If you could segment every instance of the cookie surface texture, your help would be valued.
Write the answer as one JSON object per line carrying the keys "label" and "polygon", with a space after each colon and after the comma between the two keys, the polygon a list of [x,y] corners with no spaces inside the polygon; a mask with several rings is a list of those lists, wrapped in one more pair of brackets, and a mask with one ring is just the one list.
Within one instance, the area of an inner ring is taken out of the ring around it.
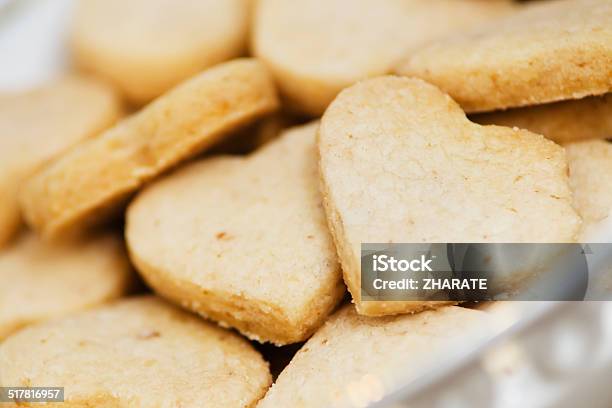
{"label": "cookie surface texture", "polygon": [[574,242],[580,226],[580,219],[573,208],[564,149],[538,134],[496,126],[480,126],[469,121],[459,106],[448,96],[435,87],[420,80],[388,76],[361,82],[343,91],[324,114],[319,131],[320,166],[325,208],[343,268],[344,277],[359,312],[368,316],[415,311],[429,305],[417,302],[360,302],[360,255],[362,243],[509,242]]}

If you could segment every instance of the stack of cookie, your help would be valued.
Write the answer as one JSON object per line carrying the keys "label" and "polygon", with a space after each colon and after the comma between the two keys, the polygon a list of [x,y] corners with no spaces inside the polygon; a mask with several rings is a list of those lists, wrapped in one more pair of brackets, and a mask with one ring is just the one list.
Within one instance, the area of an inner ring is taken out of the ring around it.
{"label": "stack of cookie", "polygon": [[[533,3],[469,0],[182,0],[82,0],[75,13],[72,46],[77,73],[32,92],[0,98],[0,386],[64,386],[66,406],[151,407],[363,407],[426,373],[432,366],[496,334],[488,312],[440,302],[361,301],[360,244],[368,242],[576,242],[611,213],[612,200],[612,116],[612,0],[550,0]],[[269,362],[275,363],[291,344],[302,345],[273,383]]]}

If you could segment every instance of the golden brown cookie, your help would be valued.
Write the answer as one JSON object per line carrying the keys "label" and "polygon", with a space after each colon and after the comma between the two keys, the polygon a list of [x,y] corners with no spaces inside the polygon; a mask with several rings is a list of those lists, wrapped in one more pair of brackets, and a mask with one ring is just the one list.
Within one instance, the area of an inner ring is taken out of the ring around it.
{"label": "golden brown cookie", "polygon": [[554,103],[474,115],[471,119],[480,124],[492,124],[527,129],[535,133],[541,134],[560,144],[587,139],[600,139],[612,137],[612,92],[602,96],[594,96],[576,100],[571,100]]}
{"label": "golden brown cookie", "polygon": [[72,35],[72,51],[78,66],[110,80],[118,86],[132,102],[139,104],[147,102],[160,95],[178,83],[203,69],[241,55],[246,50],[248,23],[248,12],[246,0],[182,0],[178,2],[171,0],[81,0],[77,4]]}
{"label": "golden brown cookie", "polygon": [[222,325],[236,328],[251,339],[272,342],[279,345],[302,341],[313,333],[343,296],[345,289],[332,240],[329,234],[318,188],[315,136],[318,122],[294,128],[248,157],[222,157],[206,159],[186,167],[156,183],[139,195],[128,209],[126,234],[131,258],[146,281],[159,293],[184,307],[217,321]]}
{"label": "golden brown cookie", "polygon": [[602,140],[591,140],[565,145],[570,169],[570,182],[574,195],[574,200],[577,211],[582,217],[584,221],[583,229],[585,230],[603,221],[609,217],[612,210],[612,143]]}
{"label": "golden brown cookie", "polygon": [[477,112],[540,104],[604,94],[612,91],[612,0],[556,0],[537,3],[519,12],[466,34],[457,36],[431,45],[411,54],[397,67],[396,72],[402,75],[420,77],[436,85],[451,96],[468,112]]}
{"label": "golden brown cookie", "polygon": [[262,401],[258,404],[257,408],[299,407],[303,408],[368,406],[399,387],[417,379],[438,365],[467,351],[492,334],[487,315],[483,312],[451,306],[412,315],[373,318],[358,315],[352,306],[346,306],[330,318],[326,323],[302,348],[283,371]]}
{"label": "golden brown cookie", "polygon": [[[234,333],[217,327],[179,310],[154,297],[142,297],[120,301],[110,305],[30,327],[12,336],[0,345],[0,386],[45,386],[64,386],[65,407],[138,407],[142,408],[207,406],[212,407],[253,407],[266,391],[271,382],[268,365],[249,343]],[[36,407],[40,404],[20,403],[20,406]]]}
{"label": "golden brown cookie", "polygon": [[275,109],[278,103],[272,81],[263,65],[253,59],[240,59],[214,67],[181,84],[137,113],[96,137],[79,144],[41,169],[23,187],[20,202],[27,222],[45,236],[53,236],[71,229],[81,229],[93,220],[100,222],[145,183],[176,164],[204,150],[236,129]]}
{"label": "golden brown cookie", "polygon": [[326,111],[319,132],[320,165],[325,208],[343,268],[344,277],[360,314],[379,315],[416,311],[432,304],[400,301],[386,302],[360,300],[360,243],[506,242],[571,242],[575,240],[580,226],[580,219],[573,208],[565,154],[561,147],[539,135],[511,128],[478,125],[469,121],[459,106],[449,96],[422,80],[388,76],[364,81],[344,90]]}
{"label": "golden brown cookie", "polygon": [[388,73],[399,58],[427,43],[473,25],[493,20],[514,10],[510,1],[454,0],[302,0],[298,2],[290,0],[261,0],[256,4],[252,45],[254,52],[272,71],[283,94],[294,110],[314,116],[320,116],[340,90],[361,79]]}
{"label": "golden brown cookie", "polygon": [[81,140],[93,136],[115,122],[121,114],[120,102],[115,92],[107,85],[90,78],[73,76],[60,79],[28,92],[6,95],[0,99],[0,247],[15,235],[21,224],[18,202],[18,190],[24,178],[46,161]]}
{"label": "golden brown cookie", "polygon": [[131,268],[122,241],[112,234],[105,234],[75,242],[47,243],[42,241],[32,233],[24,233],[16,241],[0,252],[0,339],[29,324],[88,308],[119,297],[127,292],[133,280]]}

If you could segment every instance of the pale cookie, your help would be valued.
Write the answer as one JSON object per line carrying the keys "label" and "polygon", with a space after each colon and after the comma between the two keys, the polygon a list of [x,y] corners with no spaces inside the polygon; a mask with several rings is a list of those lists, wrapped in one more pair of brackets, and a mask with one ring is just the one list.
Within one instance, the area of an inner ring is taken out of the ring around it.
{"label": "pale cookie", "polygon": [[566,157],[562,148],[541,136],[526,131],[494,126],[481,126],[468,121],[459,105],[435,87],[420,80],[388,76],[365,81],[344,90],[326,111],[319,132],[319,145],[322,186],[327,215],[343,268],[345,280],[361,315],[377,315],[415,311],[431,305],[418,302],[360,302],[360,243],[507,242],[574,242],[581,221],[572,207],[572,197],[568,182]]}
{"label": "pale cookie", "polygon": [[110,234],[103,235],[76,242],[50,243],[43,242],[32,233],[23,233],[20,238],[0,252],[0,339],[29,324],[94,306],[125,294],[132,282],[131,268],[121,240]]}
{"label": "pale cookie", "polygon": [[479,23],[492,20],[513,11],[512,3],[507,1],[452,0],[304,0],[297,2],[289,0],[259,0],[255,12],[252,47],[256,56],[264,61],[272,71],[283,94],[293,109],[318,117],[342,89],[361,79],[388,73],[400,58],[426,43]]}
{"label": "pale cookie", "polygon": [[492,124],[527,129],[535,133],[541,134],[554,141],[561,144],[586,139],[600,139],[612,137],[612,93],[606,95],[589,97],[577,100],[573,100],[496,112],[480,114],[472,117],[475,122],[485,124]]}
{"label": "pale cookie", "polygon": [[48,237],[67,230],[83,228],[93,220],[101,221],[145,183],[176,164],[195,155],[229,134],[233,130],[275,109],[278,103],[272,81],[263,65],[253,59],[242,59],[223,64],[210,69],[180,85],[139,112],[96,137],[81,143],[40,170],[22,188],[21,202],[25,217],[29,224]]}
{"label": "pale cookie", "polygon": [[403,75],[420,77],[436,85],[449,94],[468,112],[486,111],[546,103],[608,93],[612,90],[612,0],[560,0],[541,2],[470,33],[433,44],[410,55],[397,67],[396,72]]}
{"label": "pale cookie", "polygon": [[[64,386],[65,407],[137,407],[141,408],[176,407],[253,407],[266,391],[271,382],[268,366],[261,356],[248,342],[232,332],[219,328],[153,297],[143,297],[120,301],[111,305],[30,327],[12,336],[0,345],[0,386]],[[39,405],[21,403],[20,406],[35,407]]]}
{"label": "pale cookie", "polygon": [[131,258],[147,282],[160,294],[225,326],[235,327],[249,338],[281,345],[305,340],[319,326],[342,297],[345,289],[332,240],[327,228],[318,187],[315,135],[318,122],[288,131],[280,138],[247,157],[219,157],[201,161],[180,170],[145,190],[128,208],[126,234]]}
{"label": "pale cookie", "polygon": [[305,408],[330,407],[364,407],[381,399],[385,395],[418,378],[436,366],[471,349],[492,334],[487,315],[483,312],[451,306],[412,315],[374,318],[359,316],[351,306],[346,306],[329,319],[323,327],[306,343],[280,375],[263,400],[258,404],[258,408],[295,407]]}
{"label": "pale cookie", "polygon": [[105,84],[92,79],[81,77],[67,77],[28,92],[3,96],[0,100],[0,246],[6,243],[18,231],[21,221],[18,204],[18,190],[22,180],[44,162],[81,140],[94,135],[116,122],[121,113],[120,101],[114,91]]}
{"label": "pale cookie", "polygon": [[249,16],[246,0],[182,0],[178,2],[171,0],[80,0],[76,9],[72,38],[72,51],[78,66],[110,80],[118,86],[132,102],[139,104],[147,102],[160,95],[181,81],[208,67],[241,55],[246,49]]}
{"label": "pale cookie", "polygon": [[609,217],[612,210],[612,143],[601,140],[593,140],[569,144],[565,146],[570,168],[570,184],[574,194],[574,200],[578,213],[583,217],[585,230],[603,221]]}

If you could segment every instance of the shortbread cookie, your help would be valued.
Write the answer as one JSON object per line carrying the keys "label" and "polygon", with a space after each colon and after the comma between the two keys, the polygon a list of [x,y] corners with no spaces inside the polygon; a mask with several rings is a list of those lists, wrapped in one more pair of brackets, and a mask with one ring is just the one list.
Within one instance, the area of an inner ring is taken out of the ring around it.
{"label": "shortbread cookie", "polygon": [[278,103],[272,81],[264,67],[256,60],[242,59],[219,65],[183,83],[139,112],[98,136],[78,145],[40,170],[23,186],[21,202],[25,217],[29,224],[47,236],[56,235],[65,230],[82,228],[94,219],[101,220],[142,185],[167,169],[205,149],[235,129],[275,109]]}
{"label": "shortbread cookie", "polygon": [[94,135],[111,125],[117,120],[121,112],[120,102],[116,94],[108,85],[92,79],[74,76],[64,78],[28,92],[3,96],[0,100],[0,246],[7,242],[17,231],[21,223],[17,196],[19,187],[24,178],[45,161],[81,140]]}
{"label": "shortbread cookie", "polygon": [[289,0],[260,0],[256,6],[252,47],[256,56],[261,59],[271,68],[282,92],[292,107],[300,112],[316,116],[321,115],[339,91],[360,79],[388,73],[399,58],[427,43],[473,25],[491,20],[511,12],[514,8],[510,1],[452,0],[304,0],[297,2]]}
{"label": "shortbread cookie", "polygon": [[612,93],[606,95],[589,97],[577,100],[573,100],[496,112],[474,115],[472,119],[478,123],[499,125],[523,128],[541,134],[554,141],[561,144],[586,139],[600,139],[612,137]]}
{"label": "shortbread cookie", "polygon": [[396,69],[399,74],[420,77],[436,85],[449,94],[468,112],[485,111],[530,105],[534,105],[607,93],[612,91],[612,0],[557,0],[539,3],[493,23],[484,28],[476,28],[473,32],[433,44],[409,55]]}
{"label": "shortbread cookie", "polygon": [[584,231],[609,217],[612,210],[612,143],[601,140],[592,140],[565,145],[570,168],[570,184],[574,193],[574,201],[578,212],[584,219]]}
{"label": "shortbread cookie", "polygon": [[581,221],[573,209],[565,155],[562,148],[541,136],[522,130],[493,126],[481,126],[470,122],[457,104],[435,87],[420,80],[388,76],[365,81],[344,90],[326,111],[319,132],[319,145],[322,185],[327,214],[343,268],[345,281],[361,314],[376,315],[414,311],[429,305],[418,302],[360,302],[360,243],[426,242],[574,242]]}
{"label": "shortbread cookie", "polygon": [[128,208],[126,234],[131,258],[147,282],[160,294],[225,326],[235,327],[249,338],[281,345],[304,340],[318,327],[344,294],[345,290],[332,239],[328,232],[318,187],[315,135],[318,123],[313,123],[290,131],[247,158],[221,157],[202,160],[178,171],[144,191]]}
{"label": "shortbread cookie", "polygon": [[438,364],[442,364],[449,359],[467,351],[492,334],[488,324],[488,316],[483,312],[451,306],[412,315],[372,318],[359,316],[351,306],[347,306],[329,319],[323,327],[306,343],[280,375],[263,400],[258,404],[258,408],[295,407],[307,408],[328,407],[364,407],[381,399],[386,394],[426,373]]}
{"label": "shortbread cookie", "polygon": [[183,0],[179,2],[171,0],[80,0],[76,9],[72,38],[73,52],[77,65],[108,79],[115,83],[131,101],[138,104],[147,102],[160,95],[181,81],[208,67],[241,55],[246,49],[248,25],[248,10],[246,0]]}
{"label": "shortbread cookie", "polygon": [[87,308],[121,296],[129,289],[132,278],[130,265],[121,240],[110,234],[93,237],[77,242],[49,243],[43,242],[32,233],[23,233],[16,241],[0,252],[0,339],[28,324]]}
{"label": "shortbread cookie", "polygon": [[[234,333],[217,327],[153,297],[143,297],[120,301],[110,305],[30,327],[12,336],[0,345],[0,386],[63,386],[66,407],[135,407],[146,408],[169,407],[253,407],[266,391],[271,381],[268,365],[249,343]],[[35,403],[20,406],[39,406]]]}

